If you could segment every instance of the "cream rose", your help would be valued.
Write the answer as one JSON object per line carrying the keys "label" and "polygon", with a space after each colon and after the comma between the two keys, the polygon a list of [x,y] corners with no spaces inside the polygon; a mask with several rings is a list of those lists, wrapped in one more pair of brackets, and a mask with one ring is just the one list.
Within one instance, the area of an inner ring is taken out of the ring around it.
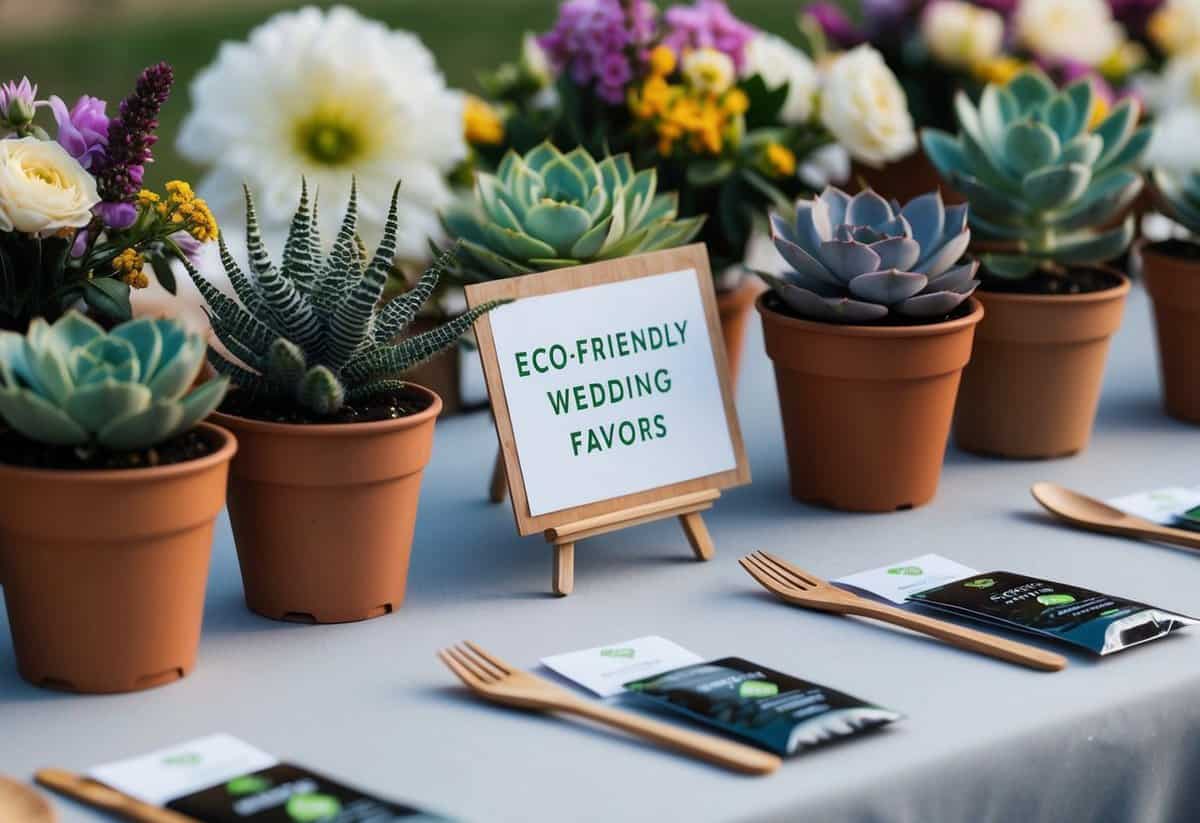
{"label": "cream rose", "polygon": [[811,117],[819,82],[819,76],[814,63],[805,53],[778,36],[760,33],[751,40],[746,49],[745,76],[760,75],[771,89],[788,84],[788,95],[780,114],[781,120],[788,125],[803,123]]}
{"label": "cream rose", "polygon": [[916,150],[916,135],[905,95],[895,76],[887,66],[879,52],[868,45],[861,45],[836,57],[826,68],[820,100],[820,120],[837,141],[846,148],[855,159],[874,167],[902,158]]}
{"label": "cream rose", "polygon": [[997,57],[1002,49],[1005,28],[1004,19],[996,11],[957,0],[938,0],[926,8],[921,20],[921,35],[931,54],[941,63],[957,68],[968,68]]}
{"label": "cream rose", "polygon": [[64,228],[84,227],[92,217],[91,210],[100,200],[94,178],[56,142],[40,140],[34,137],[0,140],[0,230],[34,234],[48,234]]}
{"label": "cream rose", "polygon": [[1120,48],[1125,39],[1123,29],[1113,18],[1107,0],[1020,0],[1014,19],[1014,23],[1017,39],[1038,57],[1061,60],[1071,60],[1090,66],[1098,65]]}
{"label": "cream rose", "polygon": [[722,94],[732,86],[735,79],[735,68],[732,59],[724,53],[712,48],[701,48],[686,53],[683,59],[681,68],[683,76],[693,88],[705,92],[718,95]]}

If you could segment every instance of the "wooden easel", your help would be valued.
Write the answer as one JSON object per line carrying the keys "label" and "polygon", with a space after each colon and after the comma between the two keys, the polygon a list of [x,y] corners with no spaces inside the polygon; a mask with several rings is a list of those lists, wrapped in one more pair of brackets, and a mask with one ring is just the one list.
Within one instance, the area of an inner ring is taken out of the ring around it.
{"label": "wooden easel", "polygon": [[[720,495],[718,490],[706,490],[698,492],[676,496],[613,513],[592,517],[546,529],[543,536],[554,548],[553,559],[552,588],[555,595],[564,596],[570,594],[574,586],[574,551],[576,543],[586,539],[626,528],[678,516],[680,524],[697,560],[706,561],[714,557],[715,547],[701,513],[711,508]],[[507,479],[501,452],[497,458],[491,477],[490,500],[494,503],[503,503],[507,497]]]}

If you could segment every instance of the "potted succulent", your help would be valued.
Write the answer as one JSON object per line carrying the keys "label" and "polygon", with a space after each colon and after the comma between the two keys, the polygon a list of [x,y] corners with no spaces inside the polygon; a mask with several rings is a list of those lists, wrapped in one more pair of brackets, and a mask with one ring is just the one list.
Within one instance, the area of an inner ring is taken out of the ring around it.
{"label": "potted succulent", "polygon": [[0,502],[0,571],[19,672],[33,684],[90,693],[122,692],[154,687],[185,676],[194,667],[202,619],[213,523],[224,503],[228,465],[237,447],[229,431],[201,422],[223,398],[228,380],[221,378],[193,387],[205,359],[204,337],[186,332],[176,321],[146,318],[125,322],[109,332],[72,310],[51,325],[36,317],[25,334],[0,332],[0,482],[6,490]]}
{"label": "potted succulent", "polygon": [[978,331],[974,356],[963,378],[955,423],[958,446],[977,453],[1016,458],[1047,458],[1077,453],[1087,445],[1098,403],[1109,340],[1118,327],[1130,281],[1106,264],[1125,252],[1133,236],[1133,219],[1120,219],[1143,187],[1137,166],[1150,138],[1150,130],[1138,127],[1139,105],[1131,98],[1120,103],[1093,128],[1088,124],[1096,105],[1092,83],[1080,80],[1059,91],[1041,71],[1026,70],[1005,84],[986,87],[976,107],[961,93],[956,99],[959,127],[957,137],[930,128],[921,134],[926,153],[949,183],[969,200],[971,224],[982,265],[979,298],[988,312]]}
{"label": "potted succulent", "polygon": [[[1200,244],[1190,239],[1169,239],[1141,245],[1140,253],[1146,288],[1153,302],[1158,341],[1164,405],[1170,415],[1189,422],[1200,423],[1200,383],[1195,376],[1196,365],[1200,356],[1200,263]],[[1163,170],[1156,170],[1153,177],[1158,197],[1167,213],[1186,228],[1193,236],[1200,235],[1200,174],[1177,176]]]}
{"label": "potted succulent", "polygon": [[984,312],[975,299],[977,261],[962,258],[970,240],[966,205],[945,207],[938,192],[923,195],[900,207],[868,189],[853,196],[829,187],[816,198],[799,201],[794,218],[771,215],[772,238],[780,254],[793,270],[780,277],[763,274],[772,289],[758,299],[767,351],[774,363],[785,433],[792,495],[799,500],[855,511],[889,511],[922,505],[935,495],[961,372],[971,355],[973,331]]}
{"label": "potted succulent", "polygon": [[436,393],[402,380],[403,371],[449,347],[490,305],[479,307],[440,327],[393,344],[435,288],[450,252],[434,264],[411,290],[381,305],[380,301],[395,252],[397,233],[397,184],[377,251],[368,260],[356,236],[357,200],[354,187],[331,252],[325,259],[305,187],[278,268],[265,249],[249,189],[246,194],[249,271],[243,271],[222,243],[221,262],[238,299],[224,295],[189,264],[187,268],[208,305],[213,333],[225,350],[210,349],[209,361],[217,372],[229,376],[235,386],[214,419],[237,433],[242,449],[230,472],[229,510],[249,609],[270,618],[322,623],[363,620],[399,609],[404,596],[422,473],[430,457],[435,422],[442,404]]}

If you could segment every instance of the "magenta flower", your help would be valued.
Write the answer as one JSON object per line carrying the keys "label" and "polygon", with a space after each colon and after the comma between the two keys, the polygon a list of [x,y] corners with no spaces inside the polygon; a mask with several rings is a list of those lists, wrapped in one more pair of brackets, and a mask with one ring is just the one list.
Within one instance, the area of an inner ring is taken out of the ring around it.
{"label": "magenta flower", "polygon": [[0,126],[11,128],[19,128],[28,124],[33,120],[36,106],[37,85],[31,83],[27,77],[23,77],[20,81],[10,81],[0,84]]}
{"label": "magenta flower", "polygon": [[86,95],[82,96],[69,111],[64,101],[55,95],[50,97],[49,104],[58,126],[57,142],[86,169],[91,169],[97,157],[103,155],[107,144],[109,120],[106,114],[106,101]]}
{"label": "magenta flower", "polygon": [[599,98],[616,106],[624,101],[627,88],[642,60],[642,54],[654,35],[656,10],[648,0],[568,0],[561,5],[559,17],[552,29],[538,38],[538,42],[556,71],[567,71],[573,82],[581,86],[594,85]]}
{"label": "magenta flower", "polygon": [[718,50],[730,57],[739,71],[744,67],[745,48],[755,34],[755,29],[734,16],[722,0],[697,0],[693,6],[680,5],[669,8],[665,14],[666,32],[662,42],[671,48],[679,56],[691,49],[710,48]]}
{"label": "magenta flower", "polygon": [[804,9],[804,13],[811,16],[818,24],[826,37],[835,45],[841,48],[850,48],[863,42],[867,39],[865,34],[836,3],[828,2],[817,2]]}

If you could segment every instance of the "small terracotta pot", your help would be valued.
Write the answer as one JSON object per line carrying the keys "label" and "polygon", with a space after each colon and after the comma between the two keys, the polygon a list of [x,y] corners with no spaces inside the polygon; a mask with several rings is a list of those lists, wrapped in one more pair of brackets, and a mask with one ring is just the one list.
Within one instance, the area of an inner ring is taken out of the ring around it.
{"label": "small terracotta pot", "polygon": [[1119,326],[1130,281],[1114,270],[1105,269],[1121,282],[1112,288],[1076,295],[1041,295],[976,291],[987,313],[977,332],[974,355],[963,376],[955,418],[955,441],[961,449],[985,455],[1023,459],[1055,458],[1077,453],[1087,446],[1097,410],[1110,338]]}
{"label": "small terracotta pot", "polygon": [[[1141,254],[1146,288],[1153,302],[1158,344],[1164,406],[1171,416],[1190,422],[1200,423],[1200,379],[1196,376],[1200,361],[1200,245],[1183,241],[1167,241],[1142,245]],[[1182,248],[1182,244],[1191,247],[1194,256],[1171,253],[1172,247]]]}
{"label": "small terracotta pot", "polygon": [[912,508],[928,502],[936,492],[962,369],[970,359],[974,329],[985,312],[973,299],[969,315],[941,323],[913,326],[847,326],[796,319],[770,309],[768,292],[758,299],[757,307],[763,321],[767,352],[774,363],[786,442],[792,496],[799,500],[845,510],[881,512]]}
{"label": "small terracotta pot", "polygon": [[728,291],[718,291],[716,295],[731,383],[736,387],[744,344],[746,328],[750,309],[758,295],[762,290],[756,278],[746,277],[739,287]]}
{"label": "small terracotta pot", "polygon": [[429,397],[431,406],[418,414],[394,420],[352,424],[276,424],[216,413],[214,419],[237,433],[241,450],[230,471],[228,506],[241,569],[247,605],[251,610],[268,618],[300,622],[333,623],[365,620],[398,610],[404,598],[422,475],[430,457],[436,420],[443,406],[439,397],[430,390],[414,386]]}
{"label": "small terracotta pot", "polygon": [[862,180],[878,193],[887,198],[894,198],[903,204],[920,195],[939,189],[946,204],[960,204],[966,200],[944,180],[922,150],[919,149],[906,157],[877,169],[857,162],[853,164],[851,180]]}
{"label": "small terracotta pot", "polygon": [[231,433],[206,423],[199,426],[219,447],[203,458],[156,468],[94,471],[38,470],[0,464],[0,569],[19,672],[35,685],[88,693],[128,692],[154,687],[182,678],[194,668],[200,634],[215,518],[224,504],[229,463],[238,447]]}

